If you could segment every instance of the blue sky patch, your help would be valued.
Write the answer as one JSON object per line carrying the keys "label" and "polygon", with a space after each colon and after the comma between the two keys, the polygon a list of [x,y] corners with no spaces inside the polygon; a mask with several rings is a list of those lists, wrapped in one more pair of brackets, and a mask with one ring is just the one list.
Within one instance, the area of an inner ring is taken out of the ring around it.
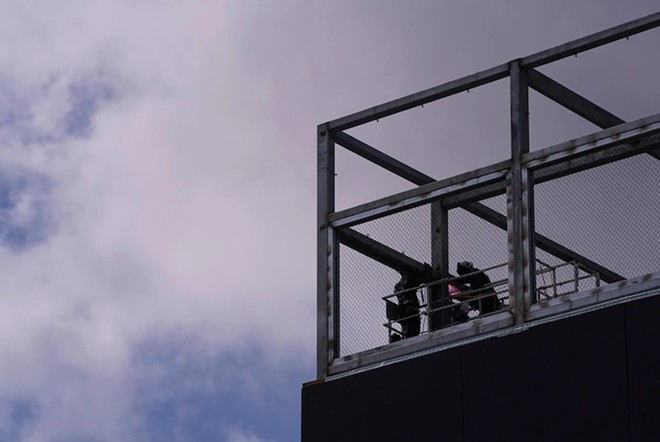
{"label": "blue sky patch", "polygon": [[[263,350],[258,345],[250,346],[251,350],[241,350],[240,355],[233,352],[212,356],[203,355],[190,349],[191,341],[176,338],[168,343],[165,339],[144,343],[135,354],[136,363],[141,373],[159,373],[158,378],[143,378],[135,386],[139,403],[148,432],[154,439],[164,442],[183,440],[225,440],[221,437],[232,428],[238,428],[254,434],[265,440],[276,442],[286,442],[300,439],[300,391],[302,380],[310,377],[311,373],[292,367],[275,372],[265,364]],[[250,384],[253,379],[258,385]]]}
{"label": "blue sky patch", "polygon": [[76,82],[72,83],[69,87],[69,96],[71,107],[65,116],[63,122],[66,135],[77,137],[89,135],[91,128],[92,118],[102,105],[111,101],[116,98],[117,92],[115,88],[101,76],[100,78],[94,77],[86,77]]}
{"label": "blue sky patch", "polygon": [[[68,80],[68,83],[62,84],[62,77],[52,75],[41,83],[30,87],[20,86],[10,77],[0,75],[0,142],[5,141],[17,142],[24,145],[60,142],[70,138],[88,137],[91,133],[94,115],[105,105],[116,100],[119,96],[118,88],[114,85],[110,76],[102,72],[87,74]],[[37,124],[37,118],[41,111],[49,106],[49,100],[55,89],[64,87],[65,101],[62,107],[62,115],[50,115],[57,123],[48,131]]]}
{"label": "blue sky patch", "polygon": [[8,415],[6,421],[7,427],[0,427],[0,441],[14,441],[21,440],[25,434],[29,432],[29,429],[37,417],[38,413],[38,407],[36,403],[25,400],[8,401],[2,404],[2,409],[8,409]]}
{"label": "blue sky patch", "polygon": [[52,181],[44,175],[26,170],[10,170],[0,167],[0,245],[7,247],[15,251],[22,251],[44,241],[53,231],[55,226],[54,213],[51,196],[52,188]]}

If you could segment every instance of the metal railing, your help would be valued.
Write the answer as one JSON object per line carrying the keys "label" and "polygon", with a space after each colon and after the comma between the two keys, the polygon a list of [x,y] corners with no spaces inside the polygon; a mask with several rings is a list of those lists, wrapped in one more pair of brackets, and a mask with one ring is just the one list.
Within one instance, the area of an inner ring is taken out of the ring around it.
{"label": "metal railing", "polygon": [[[477,318],[507,310],[509,305],[509,279],[500,279],[475,289],[463,286],[461,281],[470,276],[506,267],[509,264],[505,263],[463,275],[448,277],[414,287],[394,292],[380,298],[386,303],[386,312],[387,322],[381,324],[387,329],[389,343],[414,336],[406,336],[402,325],[408,321],[420,321],[419,335],[425,334],[437,329],[445,328]],[[579,292],[581,281],[593,279],[593,286],[600,287],[601,281],[599,274],[574,261],[560,264],[554,266],[537,259],[536,277],[542,282],[536,286],[539,302]],[[403,306],[400,302],[403,296],[409,296],[414,289],[414,295],[422,299],[414,314],[402,314]],[[439,327],[431,328],[429,318],[438,313],[446,313],[447,321]],[[497,298],[497,309],[483,314],[483,300]],[[445,290],[447,295],[435,303],[430,301],[432,292],[435,288]],[[568,276],[562,276],[562,269],[570,269]],[[546,284],[545,275],[550,277],[550,282]]]}
{"label": "metal railing", "polygon": [[[640,283],[635,277],[658,272],[657,215],[660,211],[660,113],[627,122],[536,70],[540,66],[660,26],[660,12],[631,22],[419,92],[318,125],[317,142],[318,245],[317,256],[317,372],[318,378],[473,336],[510,327],[522,329],[528,321],[627,293],[625,287]],[[497,163],[441,180],[425,174],[344,131],[508,77],[510,94],[511,156]],[[342,147],[418,187],[339,211],[335,210],[335,147]],[[530,149],[529,90],[536,91],[601,128],[598,132],[538,150]],[[383,301],[396,305],[402,294],[411,292],[412,287],[386,296],[399,274],[416,278],[415,297],[408,303],[418,309],[413,315],[389,306],[397,320],[387,320],[388,334],[402,333],[401,320],[418,320],[417,334],[427,333],[428,337],[385,348],[380,318],[373,313]],[[481,265],[508,262],[482,271],[501,270],[490,284],[475,291],[461,290],[460,296],[449,297],[450,278],[432,280],[439,274],[448,275],[449,263],[460,262],[467,257],[478,258]],[[482,313],[481,304],[495,295],[508,315]],[[473,326],[453,327],[452,313],[458,308],[465,313]],[[564,304],[554,298],[585,292]],[[421,289],[422,303],[416,296]]]}
{"label": "metal railing", "polygon": [[[575,261],[565,263],[553,266],[537,259],[537,263],[541,266],[536,269],[537,281],[541,280],[542,284],[537,283],[537,296],[539,301],[549,300],[558,296],[576,293],[580,290],[579,282],[593,278],[595,287],[600,287],[601,281],[599,273],[592,271],[584,266]],[[572,278],[558,282],[558,271],[563,268],[569,268],[572,272]],[[546,284],[545,279],[546,274],[550,276],[550,282]],[[560,288],[571,285],[570,290],[560,290]]]}

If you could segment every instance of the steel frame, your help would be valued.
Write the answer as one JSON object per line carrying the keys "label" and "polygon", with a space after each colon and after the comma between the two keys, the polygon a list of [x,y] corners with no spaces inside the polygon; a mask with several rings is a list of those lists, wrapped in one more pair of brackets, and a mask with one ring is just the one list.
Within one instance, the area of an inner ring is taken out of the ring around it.
{"label": "steel frame", "polygon": [[[635,142],[639,137],[660,132],[660,113],[628,123],[533,68],[535,68],[603,45],[660,26],[660,12],[645,17],[413,94],[331,121],[318,126],[318,183],[317,332],[317,375],[319,379],[355,366],[381,361],[391,356],[419,350],[422,338],[398,343],[365,354],[363,362],[355,362],[356,355],[340,358],[338,268],[340,242],[386,265],[414,273],[428,271],[424,265],[351,229],[353,225],[431,202],[434,207],[432,244],[433,268],[440,275],[448,275],[446,210],[459,206],[509,233],[509,291],[512,295],[511,311],[484,318],[477,327],[477,331],[491,331],[501,327],[524,327],[525,322],[539,317],[538,308],[534,303],[535,246],[567,261],[575,261],[599,273],[604,282],[612,283],[626,278],[535,232],[533,212],[534,184],[549,180],[642,152],[660,160],[660,145],[641,145]],[[440,181],[428,176],[344,132],[348,129],[502,79],[510,77],[511,141],[511,159]],[[335,211],[334,154],[335,143],[420,187],[338,212]],[[538,151],[529,153],[528,93],[530,87],[603,129],[599,132]],[[475,327],[456,326],[449,330],[437,330],[424,339],[423,347],[445,344],[451,335],[457,339],[475,332]],[[478,200],[507,193],[507,217],[478,202]],[[572,165],[575,158],[580,158],[580,166]]]}

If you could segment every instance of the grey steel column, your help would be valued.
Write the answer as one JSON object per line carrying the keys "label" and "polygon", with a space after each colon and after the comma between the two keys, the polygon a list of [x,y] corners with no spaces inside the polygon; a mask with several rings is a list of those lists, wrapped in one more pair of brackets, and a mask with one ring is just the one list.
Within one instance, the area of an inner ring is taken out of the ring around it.
{"label": "grey steel column", "polygon": [[525,321],[525,313],[530,303],[535,290],[533,232],[533,194],[531,184],[531,173],[521,165],[522,155],[529,152],[528,89],[527,71],[521,69],[520,60],[515,60],[510,63],[511,96],[511,168],[507,182],[507,219],[509,266],[509,287],[511,306],[515,316],[515,321],[518,326]]}
{"label": "grey steel column", "polygon": [[526,305],[527,312],[530,305],[537,302],[536,277],[536,256],[535,252],[536,248],[535,215],[534,200],[534,176],[532,171],[525,167],[522,168],[523,176],[523,193],[522,197],[523,205],[523,226],[525,230],[523,232],[523,251],[526,252],[527,259],[524,268],[524,276],[528,281],[525,293]]}
{"label": "grey steel column", "polygon": [[317,379],[326,378],[329,365],[336,356],[337,347],[336,343],[335,316],[339,315],[335,310],[335,303],[334,294],[336,290],[336,242],[334,232],[328,223],[328,215],[334,212],[335,193],[334,178],[335,174],[334,143],[329,132],[327,123],[318,126],[317,171],[317,218],[318,222],[317,263]]}
{"label": "grey steel column", "polygon": [[[432,252],[431,257],[433,269],[439,272],[442,278],[446,278],[449,273],[448,242],[448,210],[442,206],[441,201],[431,203],[431,226]],[[446,284],[439,286],[434,286],[430,292],[428,303],[431,308],[437,308],[443,305],[442,301],[448,299],[448,289]],[[449,324],[449,319],[448,310],[442,310],[442,311],[434,313],[429,316],[429,331],[437,330]]]}

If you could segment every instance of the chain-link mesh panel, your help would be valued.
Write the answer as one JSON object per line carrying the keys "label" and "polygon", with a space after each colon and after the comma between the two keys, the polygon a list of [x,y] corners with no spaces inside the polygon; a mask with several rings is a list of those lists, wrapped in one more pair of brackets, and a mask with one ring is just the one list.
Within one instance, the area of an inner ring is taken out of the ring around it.
{"label": "chain-link mesh panel", "polygon": [[[463,296],[471,290],[464,280],[417,279],[415,285],[402,285],[403,268],[426,272],[438,270],[442,255],[443,229],[437,229],[446,215],[449,274],[456,275],[458,262],[469,261],[475,269],[483,270],[503,308],[509,304],[508,281],[508,235],[504,228],[508,197],[504,194],[444,211],[437,201],[368,221],[351,227],[338,229],[338,235],[351,246],[341,244],[339,252],[339,327],[340,357],[388,344],[398,332],[403,339],[435,329],[456,323],[452,312],[453,302],[461,302],[460,308],[472,318],[488,312],[480,301],[477,307],[470,297],[442,299],[440,305],[432,302],[429,310],[429,297],[437,300],[438,287],[450,288],[446,283],[453,284]],[[573,252],[573,258],[558,258],[546,239],[544,249],[537,246],[535,263],[537,298],[543,300],[596,287],[616,273],[626,278],[660,270],[660,238],[657,219],[660,211],[660,161],[646,153],[623,158],[632,146],[629,141],[602,151],[594,164],[594,155],[571,159],[566,169],[556,164],[534,172],[534,212],[536,233]],[[660,135],[652,134],[633,141],[636,148],[652,146],[659,142]],[[446,308],[450,318],[435,323],[433,308]],[[587,260],[609,269],[610,276],[586,264]],[[409,314],[414,311],[416,324],[411,325],[400,318]],[[421,284],[420,290],[408,290]]]}
{"label": "chain-link mesh panel", "polygon": [[[364,255],[348,247],[342,245],[340,249],[340,357],[389,343],[390,332],[383,324],[387,322],[386,313],[386,303],[382,298],[393,293],[395,285],[401,277],[398,271]],[[357,232],[385,246],[394,251],[422,263],[430,263],[431,251],[430,247],[431,233],[430,206],[426,205],[410,209],[352,227]],[[426,317],[419,319],[423,322],[421,330],[427,330]]]}
{"label": "chain-link mesh panel", "polygon": [[431,228],[430,205],[427,204],[400,212],[352,227],[353,229],[404,255],[408,256],[420,262],[431,263]]}
{"label": "chain-link mesh panel", "polygon": [[[619,275],[628,278],[660,270],[660,232],[658,219],[660,213],[660,161],[649,154],[640,154],[543,182],[534,186],[535,204],[535,228],[536,232]],[[550,297],[558,290],[559,294],[588,289],[597,286],[602,275],[585,266],[563,261],[537,248],[536,255],[544,271],[537,270],[537,286],[539,290],[539,299]],[[660,135],[652,134],[635,141],[636,145],[654,146],[660,144]],[[535,177],[546,179],[561,170],[561,165],[535,172]],[[571,162],[571,168],[581,161],[587,166],[588,157]],[[546,268],[562,265],[554,274]],[[613,148],[625,152],[625,143]],[[565,281],[560,287],[552,287],[557,281]]]}
{"label": "chain-link mesh panel", "polygon": [[[506,231],[490,222],[472,214],[461,208],[449,210],[449,272],[456,275],[458,262],[466,261],[471,262],[475,268],[483,270],[493,284],[500,302],[505,306],[509,305],[508,286],[508,266],[507,261],[508,251]],[[500,195],[484,200],[478,203],[496,211],[499,215],[506,216],[506,195]]]}
{"label": "chain-link mesh panel", "polygon": [[[376,256],[369,257],[369,252],[359,253],[360,246],[353,244],[349,247],[342,244],[340,248],[339,281],[339,323],[340,357],[386,344],[399,334],[406,336],[406,321],[392,321],[390,308],[401,309],[406,297],[394,295],[411,286],[394,288],[405,273],[395,266],[382,264]],[[485,271],[491,282],[499,284],[498,297],[504,305],[508,304],[507,281],[507,232],[461,208],[447,210],[449,273],[456,276],[457,262],[470,261],[477,268]],[[432,226],[437,225],[443,214],[438,202],[424,205],[386,216],[351,227],[353,231],[387,248],[386,252],[404,259],[412,259],[419,267],[428,264],[438,270],[440,251],[433,251],[434,246]],[[429,332],[429,317],[428,304],[432,289],[420,288],[414,296],[415,311],[421,334]],[[506,195],[501,195],[481,202],[503,216],[506,212]],[[478,300],[471,303],[470,318],[480,314],[485,309],[479,307],[483,301]],[[452,315],[457,311],[451,301],[446,300],[439,303]],[[450,317],[442,326],[446,326],[459,320]],[[434,280],[423,279],[420,283],[433,285]],[[467,312],[469,302],[464,298],[463,303]],[[463,280],[462,291],[468,292]],[[460,282],[448,281],[458,287]],[[409,315],[399,311],[398,315]]]}
{"label": "chain-link mesh panel", "polygon": [[388,331],[382,324],[386,322],[385,313],[385,303],[381,298],[393,292],[393,288],[400,277],[396,271],[348,247],[340,245],[339,286],[339,306],[340,324],[339,328],[340,356],[351,354],[389,343]]}
{"label": "chain-link mesh panel", "polygon": [[[450,272],[455,273],[457,263],[463,261],[473,262],[476,267],[483,269],[502,265],[507,263],[508,250],[507,245],[507,232],[491,223],[460,208],[449,210],[449,252]],[[506,195],[502,195],[479,202],[503,215],[506,215]],[[491,280],[507,278],[507,267],[499,269],[489,276]]]}

